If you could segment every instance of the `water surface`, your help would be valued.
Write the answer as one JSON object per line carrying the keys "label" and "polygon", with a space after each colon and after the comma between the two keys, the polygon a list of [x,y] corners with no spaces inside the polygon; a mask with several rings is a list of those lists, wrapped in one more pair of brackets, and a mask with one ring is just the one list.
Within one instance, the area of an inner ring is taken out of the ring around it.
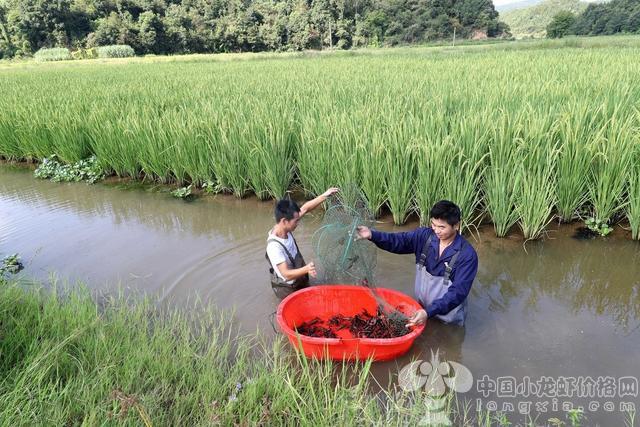
{"label": "water surface", "polygon": [[[467,324],[464,329],[431,321],[408,355],[394,361],[374,364],[375,378],[385,387],[402,366],[414,359],[429,360],[437,351],[441,360],[455,361],[467,367],[475,379],[473,389],[458,396],[469,401],[470,411],[496,400],[499,410],[506,401],[514,404],[513,421],[520,421],[517,404],[529,401],[547,402],[546,411],[538,410],[537,424],[545,424],[565,402],[584,406],[588,417],[585,425],[624,425],[620,402],[638,403],[637,394],[620,398],[619,389],[611,399],[604,394],[593,398],[563,397],[557,389],[539,397],[497,397],[497,390],[484,397],[478,387],[485,385],[491,390],[491,381],[512,377],[517,384],[551,378],[557,387],[562,377],[601,380],[594,390],[607,390],[606,377],[622,377],[640,377],[640,244],[629,239],[628,232],[618,228],[609,238],[581,241],[571,238],[574,226],[558,227],[552,223],[546,240],[524,244],[517,232],[505,239],[495,239],[490,226],[483,227],[477,236],[469,238],[480,258],[479,272],[470,296]],[[25,262],[28,275],[47,280],[54,271],[60,279],[74,283],[79,280],[98,292],[110,292],[120,287],[157,296],[167,306],[183,306],[194,297],[226,309],[235,308],[235,319],[245,331],[273,334],[269,319],[278,302],[268,284],[265,240],[272,223],[272,203],[224,196],[207,197],[188,203],[142,186],[126,190],[110,185],[63,184],[33,179],[31,172],[0,165],[0,254],[19,252]],[[377,279],[386,286],[413,295],[414,256],[398,256],[379,251]],[[295,235],[308,261],[314,257],[310,238],[321,222],[321,210],[303,219]],[[415,228],[415,223],[396,228],[384,217],[378,228],[391,232]],[[589,413],[587,404],[599,401],[599,409]],[[603,409],[607,401],[616,406],[611,413]]]}

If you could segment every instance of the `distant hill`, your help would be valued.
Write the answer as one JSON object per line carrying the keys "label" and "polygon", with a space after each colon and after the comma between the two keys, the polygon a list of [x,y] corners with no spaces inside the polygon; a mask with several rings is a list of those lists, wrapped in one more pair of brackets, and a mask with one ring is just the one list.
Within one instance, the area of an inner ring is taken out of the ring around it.
{"label": "distant hill", "polygon": [[[546,28],[556,14],[561,11],[570,11],[576,14],[583,12],[589,3],[578,0],[546,0],[532,6],[528,7],[511,10],[500,14],[500,20],[508,24],[514,37],[518,38],[535,37],[537,38],[546,36]],[[535,0],[523,0],[526,1],[537,1]]]}
{"label": "distant hill", "polygon": [[507,4],[499,5],[495,5],[495,9],[501,14],[513,10],[527,8],[535,5],[540,3],[545,0],[522,0],[516,2]]}

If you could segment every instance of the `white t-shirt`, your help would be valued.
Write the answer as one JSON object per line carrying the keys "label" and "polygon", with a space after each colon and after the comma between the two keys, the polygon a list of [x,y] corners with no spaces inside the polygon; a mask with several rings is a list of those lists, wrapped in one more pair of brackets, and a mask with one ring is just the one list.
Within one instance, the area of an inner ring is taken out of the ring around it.
{"label": "white t-shirt", "polygon": [[[272,241],[267,243],[267,254],[274,270],[279,277],[284,280],[284,278],[276,265],[286,262],[289,267],[292,268],[291,261],[284,249],[281,245]],[[293,258],[294,260],[297,254],[297,250],[294,239],[291,233],[288,233],[287,238],[285,239],[280,238],[270,231],[268,235],[268,239],[273,239],[283,244],[287,249]],[[291,280],[286,282],[290,284],[295,281]]]}

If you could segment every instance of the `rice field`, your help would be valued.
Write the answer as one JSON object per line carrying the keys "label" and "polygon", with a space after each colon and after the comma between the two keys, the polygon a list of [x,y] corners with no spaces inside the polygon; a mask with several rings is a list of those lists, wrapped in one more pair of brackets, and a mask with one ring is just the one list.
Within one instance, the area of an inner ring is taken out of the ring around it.
{"label": "rice field", "polygon": [[640,36],[602,49],[602,38],[591,47],[573,43],[566,46],[525,44],[522,50],[505,43],[496,48],[468,49],[401,49],[354,55],[340,54],[233,61],[180,60],[159,62],[76,63],[0,68],[0,156],[9,159],[41,159],[55,154],[64,161],[72,162],[95,155],[107,173],[176,184],[215,182],[218,187],[241,198],[252,193],[261,199],[279,198],[292,188],[300,186],[309,194],[318,194],[330,186],[356,183],[367,197],[373,212],[388,210],[399,225],[413,212],[426,224],[430,205],[444,197],[455,201],[462,207],[465,229],[489,220],[500,237],[517,227],[527,240],[539,238],[550,221],[592,217],[611,223],[630,225],[634,239],[640,238],[640,68]]}

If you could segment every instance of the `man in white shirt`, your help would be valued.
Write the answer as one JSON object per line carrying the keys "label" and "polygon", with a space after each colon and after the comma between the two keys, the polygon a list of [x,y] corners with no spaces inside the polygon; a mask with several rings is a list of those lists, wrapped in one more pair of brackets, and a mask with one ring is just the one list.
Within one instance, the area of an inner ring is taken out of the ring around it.
{"label": "man in white shirt", "polygon": [[299,289],[308,286],[309,276],[317,277],[314,262],[305,263],[292,233],[296,228],[299,220],[307,213],[315,209],[330,196],[339,190],[335,188],[330,188],[321,195],[305,203],[300,207],[293,201],[289,199],[282,199],[277,202],[275,208],[275,226],[270,230],[267,241],[266,257],[270,264],[271,284],[274,291],[278,297],[283,298]]}

